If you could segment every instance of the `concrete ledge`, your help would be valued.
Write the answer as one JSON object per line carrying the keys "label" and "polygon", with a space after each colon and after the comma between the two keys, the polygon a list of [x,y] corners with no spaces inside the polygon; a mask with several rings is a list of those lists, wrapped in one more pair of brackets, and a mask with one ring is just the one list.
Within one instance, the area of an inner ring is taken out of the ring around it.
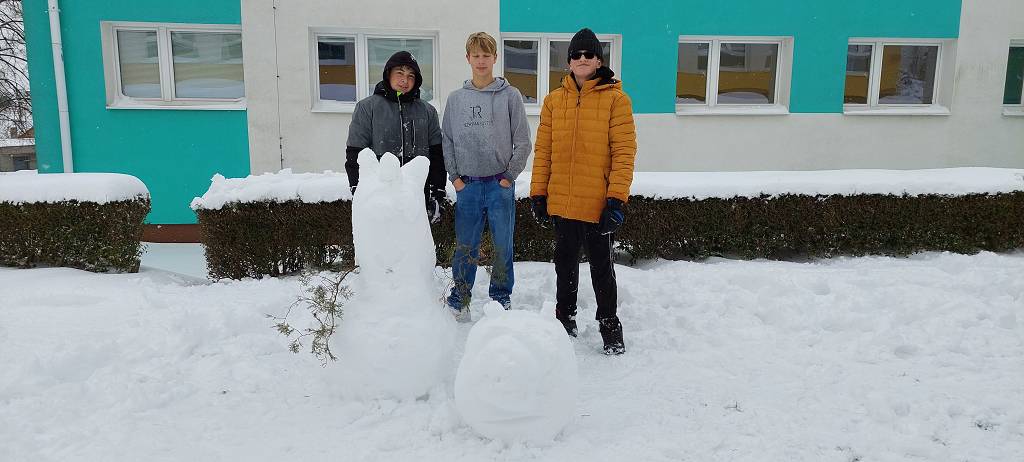
{"label": "concrete ledge", "polygon": [[142,240],[146,242],[167,243],[200,243],[199,224],[146,224],[144,227]]}

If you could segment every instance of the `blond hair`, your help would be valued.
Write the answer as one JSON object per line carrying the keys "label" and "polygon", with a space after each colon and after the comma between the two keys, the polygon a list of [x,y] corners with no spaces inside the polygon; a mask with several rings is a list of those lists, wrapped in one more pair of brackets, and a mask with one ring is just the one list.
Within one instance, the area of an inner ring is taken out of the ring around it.
{"label": "blond hair", "polygon": [[469,36],[466,42],[466,51],[469,55],[475,48],[486,53],[493,55],[497,55],[497,47],[496,40],[490,35],[485,32],[476,32]]}

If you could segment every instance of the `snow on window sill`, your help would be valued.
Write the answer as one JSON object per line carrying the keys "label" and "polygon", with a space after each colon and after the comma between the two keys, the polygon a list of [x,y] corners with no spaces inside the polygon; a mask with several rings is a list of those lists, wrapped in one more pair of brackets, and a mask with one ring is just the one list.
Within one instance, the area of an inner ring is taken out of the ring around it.
{"label": "snow on window sill", "polygon": [[951,113],[950,109],[944,106],[937,105],[919,106],[879,106],[873,107],[858,105],[845,105],[843,115],[862,116],[949,116]]}
{"label": "snow on window sill", "polygon": [[1003,108],[1003,116],[1012,117],[1024,117],[1024,106],[1008,106]]}
{"label": "snow on window sill", "polygon": [[747,116],[768,115],[789,115],[790,113],[787,107],[780,105],[745,105],[727,106],[721,105],[713,107],[702,105],[676,105],[676,115],[682,116],[695,115],[743,115]]}
{"label": "snow on window sill", "polygon": [[112,103],[108,103],[106,107],[108,109],[151,110],[222,110],[226,111],[241,110],[246,110],[246,99],[234,100],[211,101],[195,100],[176,100],[172,101],[152,100],[141,100],[130,98],[118,98]]}

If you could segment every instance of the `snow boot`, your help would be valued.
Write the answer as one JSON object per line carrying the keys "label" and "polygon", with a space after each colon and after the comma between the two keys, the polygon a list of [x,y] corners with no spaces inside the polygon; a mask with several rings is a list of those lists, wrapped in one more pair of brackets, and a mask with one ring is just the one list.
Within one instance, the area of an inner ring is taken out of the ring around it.
{"label": "snow boot", "polygon": [[569,336],[574,338],[578,336],[578,329],[577,324],[575,319],[575,315],[567,315],[561,310],[556,308],[556,317],[561,323]]}
{"label": "snow boot", "polygon": [[623,340],[621,323],[616,316],[611,318],[599,319],[599,328],[604,344],[603,349],[604,355],[620,355],[624,353],[625,349]]}

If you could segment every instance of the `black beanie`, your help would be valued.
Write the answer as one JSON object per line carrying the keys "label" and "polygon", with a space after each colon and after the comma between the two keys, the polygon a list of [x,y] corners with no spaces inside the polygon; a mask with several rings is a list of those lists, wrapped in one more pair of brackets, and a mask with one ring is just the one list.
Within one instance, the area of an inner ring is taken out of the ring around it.
{"label": "black beanie", "polygon": [[583,28],[574,35],[570,42],[568,50],[568,56],[567,60],[571,62],[571,57],[574,52],[581,51],[590,51],[596,54],[597,58],[604,62],[602,47],[594,32],[588,28]]}
{"label": "black beanie", "polygon": [[386,63],[382,74],[384,83],[390,88],[389,82],[390,73],[393,68],[401,66],[409,66],[415,73],[415,84],[412,91],[419,89],[422,84],[423,80],[419,66],[413,55],[407,51],[398,51],[391,56]]}

